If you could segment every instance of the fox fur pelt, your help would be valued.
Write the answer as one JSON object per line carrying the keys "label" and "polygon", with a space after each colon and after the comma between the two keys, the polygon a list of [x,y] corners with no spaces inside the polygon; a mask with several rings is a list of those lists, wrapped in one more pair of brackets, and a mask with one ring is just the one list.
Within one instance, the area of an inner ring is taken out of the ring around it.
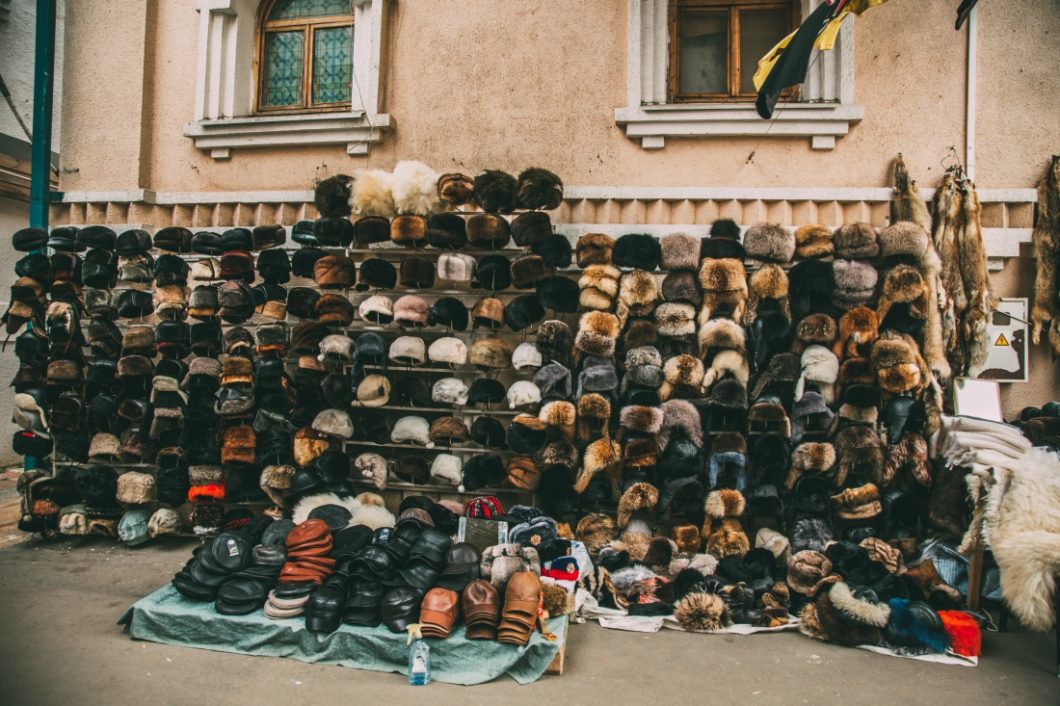
{"label": "fox fur pelt", "polygon": [[968,305],[961,322],[962,337],[967,350],[968,361],[967,374],[974,377],[982,370],[988,351],[987,325],[993,299],[988,278],[980,217],[980,206],[974,186],[970,181],[965,181],[961,187],[963,202],[963,226],[958,232],[958,248],[960,256],[960,271],[968,301]]}
{"label": "fox fur pelt", "polygon": [[933,241],[941,261],[940,278],[941,334],[943,344],[948,353],[952,369],[963,369],[963,357],[959,340],[958,320],[968,306],[959,269],[956,233],[957,223],[960,212],[960,201],[953,175],[947,172],[935,195],[935,222],[932,234]]}
{"label": "fox fur pelt", "polygon": [[1048,170],[1038,186],[1039,202],[1038,221],[1032,236],[1036,261],[1035,295],[1031,315],[1032,329],[1031,334],[1032,342],[1037,345],[1040,341],[1042,330],[1046,331],[1054,356],[1060,356],[1060,314],[1057,310],[1056,299],[1060,284],[1057,280],[1056,270],[1057,258],[1060,253],[1060,156],[1053,156]]}

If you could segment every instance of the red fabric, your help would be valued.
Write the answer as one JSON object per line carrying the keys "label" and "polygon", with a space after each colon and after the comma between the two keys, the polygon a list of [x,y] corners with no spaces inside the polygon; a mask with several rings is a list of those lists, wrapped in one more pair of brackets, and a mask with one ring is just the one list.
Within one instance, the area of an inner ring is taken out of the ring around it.
{"label": "red fabric", "polygon": [[188,494],[188,500],[194,502],[200,500],[224,500],[225,496],[225,483],[216,483],[190,487]]}
{"label": "red fabric", "polygon": [[465,507],[465,516],[470,518],[487,519],[493,519],[502,514],[503,514],[503,508],[499,500],[493,496],[480,496],[469,501]]}
{"label": "red fabric", "polygon": [[949,637],[953,651],[960,655],[972,657],[981,655],[981,632],[978,622],[966,612],[957,610],[944,610],[937,612]]}

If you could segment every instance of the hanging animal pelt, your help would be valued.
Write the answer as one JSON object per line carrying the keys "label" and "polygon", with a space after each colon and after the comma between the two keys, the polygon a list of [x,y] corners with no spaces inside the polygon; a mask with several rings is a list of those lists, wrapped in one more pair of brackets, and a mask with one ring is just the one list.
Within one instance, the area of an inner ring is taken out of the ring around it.
{"label": "hanging animal pelt", "polygon": [[934,204],[935,221],[932,231],[933,242],[941,262],[940,280],[941,322],[941,338],[948,355],[951,368],[958,371],[963,370],[965,360],[959,338],[958,325],[961,316],[968,305],[960,273],[956,234],[957,224],[961,210],[961,199],[952,172],[947,172],[935,193]]}
{"label": "hanging animal pelt", "polygon": [[957,241],[960,258],[960,271],[968,301],[968,306],[961,320],[962,337],[967,353],[967,374],[973,377],[982,371],[988,351],[987,324],[995,302],[990,289],[980,215],[980,206],[974,185],[970,180],[964,180],[961,184],[963,218]]}
{"label": "hanging animal pelt", "polygon": [[1039,344],[1043,329],[1045,330],[1054,356],[1060,356],[1060,311],[1057,306],[1060,295],[1060,284],[1057,280],[1057,259],[1060,254],[1060,155],[1053,155],[1049,168],[1038,186],[1039,203],[1037,223],[1032,236],[1036,261],[1035,295],[1031,315],[1032,328],[1031,335],[1033,344]]}
{"label": "hanging animal pelt", "polygon": [[931,219],[926,206],[917,189],[915,180],[910,176],[900,152],[895,159],[894,168],[894,177],[895,181],[894,194],[891,204],[891,223],[896,223],[900,221],[911,221],[921,225],[926,231],[931,232]]}

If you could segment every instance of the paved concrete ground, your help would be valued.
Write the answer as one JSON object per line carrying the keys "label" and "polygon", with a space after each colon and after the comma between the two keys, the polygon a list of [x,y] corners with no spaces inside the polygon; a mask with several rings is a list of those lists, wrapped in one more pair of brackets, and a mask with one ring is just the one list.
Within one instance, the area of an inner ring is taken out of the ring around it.
{"label": "paved concrete ground", "polygon": [[130,550],[98,537],[45,542],[32,539],[0,551],[0,705],[47,706],[54,704],[161,705],[298,704],[404,704],[430,697],[432,704],[636,704],[640,703],[815,704],[918,704],[971,706],[975,704],[1060,704],[1060,681],[1053,674],[1052,636],[1019,632],[986,635],[984,655],[978,668],[933,665],[826,645],[795,634],[737,637],[693,635],[669,631],[648,635],[611,631],[590,624],[571,628],[566,674],[521,687],[506,678],[485,686],[467,688],[434,683],[424,691],[412,691],[401,675],[360,671],[275,658],[249,657],[132,641],[115,623],[128,605],[165,583],[187,558],[192,544],[185,540]]}

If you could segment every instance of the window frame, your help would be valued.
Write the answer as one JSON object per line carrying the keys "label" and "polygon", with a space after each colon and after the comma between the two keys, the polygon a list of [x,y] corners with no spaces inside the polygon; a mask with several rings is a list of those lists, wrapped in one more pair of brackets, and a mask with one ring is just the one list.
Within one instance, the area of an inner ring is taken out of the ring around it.
{"label": "window frame", "polygon": [[[335,15],[277,20],[268,20],[269,16],[278,0],[270,0],[261,4],[260,16],[258,22],[253,69],[255,77],[255,93],[254,100],[255,110],[257,114],[294,113],[305,114],[347,111],[352,108],[352,85],[351,100],[312,104],[312,92],[315,78],[313,61],[316,30],[349,26],[351,39],[351,84],[354,79],[352,45],[355,41],[355,17],[352,1],[350,15]],[[303,55],[302,100],[300,105],[286,106],[268,106],[264,105],[266,72],[266,40],[270,33],[298,31],[303,30]]]}
{"label": "window frame", "polygon": [[[669,43],[668,60],[668,101],[675,104],[716,103],[734,103],[755,101],[756,93],[741,93],[740,88],[743,68],[740,64],[740,15],[745,9],[764,10],[788,10],[788,33],[798,28],[801,16],[800,3],[794,0],[670,0],[667,22]],[[680,82],[680,25],[678,18],[683,10],[705,13],[723,11],[727,13],[728,24],[726,53],[727,63],[726,71],[727,93],[683,93],[679,90]],[[797,98],[797,86],[782,93],[785,99]]]}

